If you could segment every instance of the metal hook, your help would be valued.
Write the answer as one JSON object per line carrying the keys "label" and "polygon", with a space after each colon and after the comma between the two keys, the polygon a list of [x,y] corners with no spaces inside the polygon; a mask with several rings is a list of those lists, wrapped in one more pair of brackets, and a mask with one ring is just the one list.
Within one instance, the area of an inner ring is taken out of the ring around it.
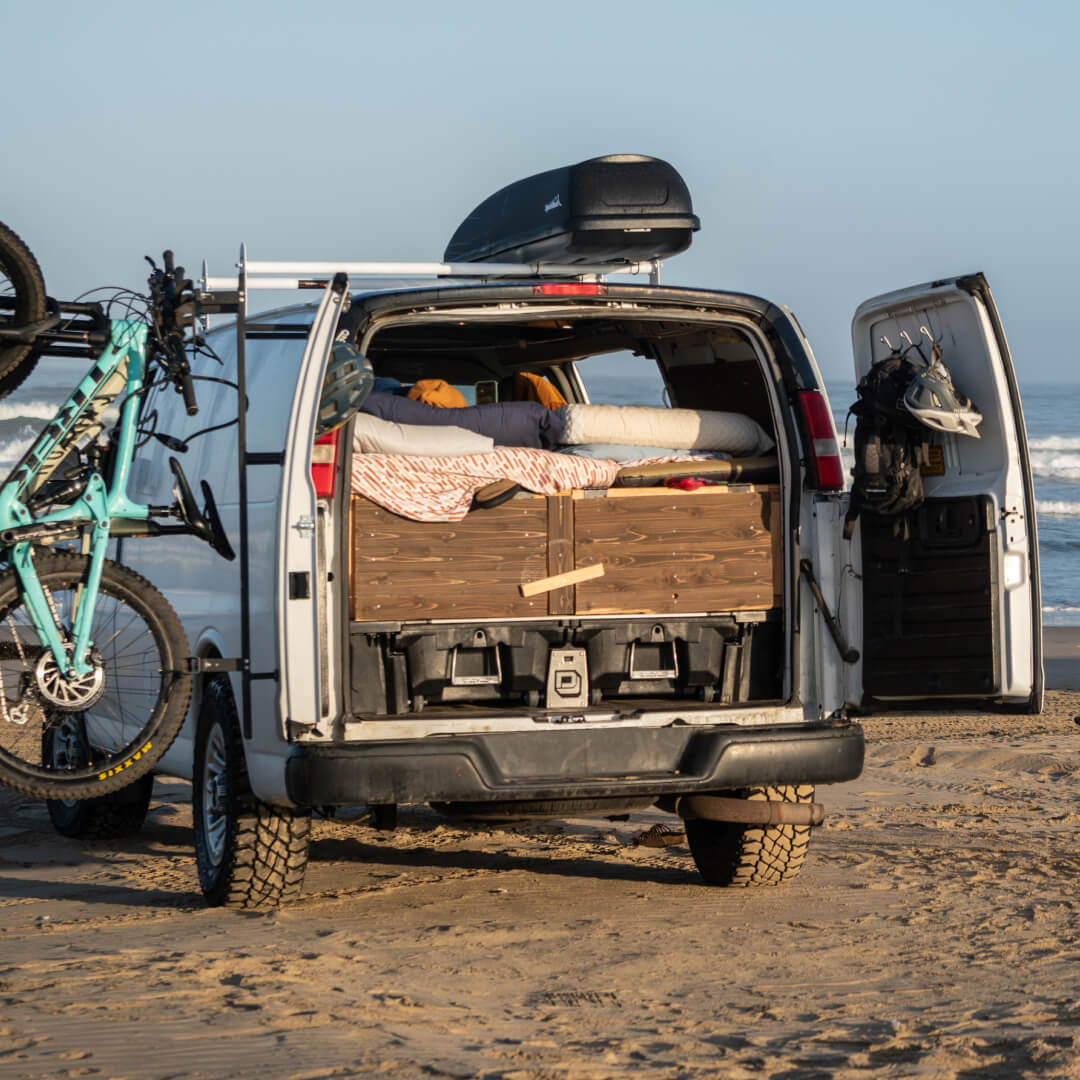
{"label": "metal hook", "polygon": [[895,349],[888,337],[883,334],[879,339],[880,342],[884,344],[888,347],[890,351],[895,351]]}
{"label": "metal hook", "polygon": [[920,332],[926,336],[930,341],[932,345],[931,359],[928,366],[931,368],[935,367],[942,360],[942,351],[940,341],[934,338],[933,334],[928,330],[926,326],[920,326]]}
{"label": "metal hook", "polygon": [[936,339],[926,326],[920,326],[920,332],[928,338],[932,345],[931,358],[928,367],[933,368],[942,360],[942,351],[940,341]]}

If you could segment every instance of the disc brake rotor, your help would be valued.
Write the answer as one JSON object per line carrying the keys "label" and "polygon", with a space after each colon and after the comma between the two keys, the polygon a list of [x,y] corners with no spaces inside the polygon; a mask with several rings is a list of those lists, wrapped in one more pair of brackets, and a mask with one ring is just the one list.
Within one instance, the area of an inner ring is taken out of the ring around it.
{"label": "disc brake rotor", "polygon": [[91,671],[84,675],[69,677],[59,669],[51,652],[45,649],[40,655],[34,669],[37,692],[46,703],[62,711],[81,711],[89,708],[102,698],[105,687],[104,667],[96,650],[91,652],[90,660],[93,665]]}

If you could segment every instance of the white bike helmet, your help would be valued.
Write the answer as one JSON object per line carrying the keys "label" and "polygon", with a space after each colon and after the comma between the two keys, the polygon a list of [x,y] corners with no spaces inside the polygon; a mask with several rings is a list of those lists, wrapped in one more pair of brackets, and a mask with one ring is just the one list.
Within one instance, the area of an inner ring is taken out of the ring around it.
{"label": "white bike helmet", "polygon": [[904,394],[904,405],[921,423],[936,430],[980,438],[977,426],[984,418],[970,400],[957,391],[944,364],[939,360],[918,373]]}

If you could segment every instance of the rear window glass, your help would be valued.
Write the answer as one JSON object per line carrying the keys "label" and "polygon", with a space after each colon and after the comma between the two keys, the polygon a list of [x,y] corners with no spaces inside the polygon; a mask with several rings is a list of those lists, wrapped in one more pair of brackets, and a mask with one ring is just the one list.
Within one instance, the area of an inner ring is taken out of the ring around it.
{"label": "rear window glass", "polygon": [[596,404],[667,406],[664,383],[655,360],[627,352],[618,352],[594,356],[576,362],[576,367],[585,385],[592,403]]}

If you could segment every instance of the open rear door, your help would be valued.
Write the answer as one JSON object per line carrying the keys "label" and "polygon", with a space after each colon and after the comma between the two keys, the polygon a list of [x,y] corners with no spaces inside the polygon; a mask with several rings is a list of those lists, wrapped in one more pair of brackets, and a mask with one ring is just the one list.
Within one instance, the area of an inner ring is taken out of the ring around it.
{"label": "open rear door", "polygon": [[1025,428],[1014,371],[1003,331],[986,279],[979,274],[909,288],[867,301],[858,308],[852,324],[856,378],[891,351],[888,344],[903,345],[902,332],[929,345],[919,328],[926,327],[942,347],[942,358],[960,392],[969,397],[983,415],[979,439],[927,430],[932,450],[931,466],[924,470],[925,504],[914,514],[908,536],[896,536],[892,522],[864,512],[842,561],[858,575],[845,612],[862,656],[847,678],[849,704],[857,706],[881,702],[981,699],[1013,709],[1036,712],[1042,708],[1043,688],[1040,599],[1035,505]]}

